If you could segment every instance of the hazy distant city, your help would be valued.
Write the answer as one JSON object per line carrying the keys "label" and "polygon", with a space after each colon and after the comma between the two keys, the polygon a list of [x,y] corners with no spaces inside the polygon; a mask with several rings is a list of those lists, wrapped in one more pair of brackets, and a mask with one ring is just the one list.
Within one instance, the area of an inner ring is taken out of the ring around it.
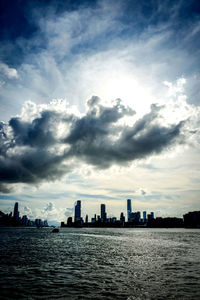
{"label": "hazy distant city", "polygon": [[[127,198],[127,216],[126,218],[124,212],[121,212],[118,220],[117,217],[107,217],[106,207],[105,203],[100,205],[100,214],[95,214],[90,221],[87,213],[84,219],[81,215],[81,200],[77,200],[75,204],[74,213],[74,217],[68,217],[66,224],[63,220],[61,223],[61,227],[143,227],[160,227],[179,228],[183,227],[196,228],[200,228],[200,211],[189,212],[183,215],[183,218],[171,217],[155,217],[153,212],[147,213],[146,211],[140,212],[141,211],[133,212],[132,209],[132,200]],[[30,220],[26,215],[20,216],[19,207],[18,201],[14,205],[13,212],[6,214],[0,211],[0,226],[14,226],[12,227],[22,226],[37,227],[39,228],[44,227],[48,227],[48,221],[37,218],[34,220]]]}
{"label": "hazy distant city", "polygon": [[22,215],[24,216],[20,217],[19,206],[17,201],[14,205],[14,207],[13,212],[11,212],[8,214],[6,214],[1,211],[0,212],[0,226],[17,226],[42,227],[48,227],[48,223],[47,220],[44,220],[44,221],[38,218],[34,219],[36,220],[31,220],[26,216],[28,215]]}

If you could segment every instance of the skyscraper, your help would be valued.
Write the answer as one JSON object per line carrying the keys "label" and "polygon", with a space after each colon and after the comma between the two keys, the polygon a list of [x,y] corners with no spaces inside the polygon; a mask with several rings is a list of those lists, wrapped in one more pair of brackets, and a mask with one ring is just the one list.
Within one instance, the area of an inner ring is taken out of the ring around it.
{"label": "skyscraper", "polygon": [[147,215],[146,211],[143,211],[143,222],[146,223],[147,219]]}
{"label": "skyscraper", "polygon": [[104,222],[106,221],[106,205],[105,204],[101,204],[101,221]]}
{"label": "skyscraper", "polygon": [[86,215],[85,220],[86,225],[88,222],[88,215]]}
{"label": "skyscraper", "polygon": [[82,201],[78,200],[75,205],[75,212],[74,221],[76,222],[81,221],[81,202]]}
{"label": "skyscraper", "polygon": [[123,225],[125,222],[125,218],[123,212],[121,212],[120,217],[120,221]]}
{"label": "skyscraper", "polygon": [[14,220],[18,220],[19,218],[18,204],[18,202],[16,202],[14,206],[14,213],[13,214]]}
{"label": "skyscraper", "polygon": [[131,204],[131,199],[127,199],[127,218],[129,222],[130,220],[132,211]]}
{"label": "skyscraper", "polygon": [[22,218],[22,224],[26,226],[27,226],[28,222],[28,219],[26,215],[25,214]]}
{"label": "skyscraper", "polygon": [[154,212],[151,212],[150,215],[151,215],[151,219],[154,219]]}
{"label": "skyscraper", "polygon": [[138,210],[138,212],[136,212],[136,218],[137,222],[140,222],[141,218],[141,214]]}

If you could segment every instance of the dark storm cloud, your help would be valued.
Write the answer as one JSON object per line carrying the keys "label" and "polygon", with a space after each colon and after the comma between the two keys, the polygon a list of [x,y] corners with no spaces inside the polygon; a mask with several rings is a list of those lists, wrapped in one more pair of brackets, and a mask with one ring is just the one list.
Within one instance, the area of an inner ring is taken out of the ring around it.
{"label": "dark storm cloud", "polygon": [[10,193],[14,190],[13,189],[5,184],[0,183],[0,192],[5,194]]}
{"label": "dark storm cloud", "polygon": [[72,124],[71,128],[71,132],[65,140],[65,142],[74,145],[82,141],[87,143],[100,140],[101,141],[106,136],[118,129],[118,128],[113,127],[113,124],[123,117],[125,116],[132,115],[135,113],[133,110],[122,105],[120,99],[117,99],[115,105],[112,107],[105,107],[100,104],[100,99],[94,95],[88,102],[89,109],[87,114],[83,117],[78,119]]}
{"label": "dark storm cloud", "polygon": [[182,137],[180,135],[184,122],[165,127],[155,122],[158,117],[160,108],[155,105],[151,105],[151,112],[145,115],[132,126],[115,126],[115,122],[124,115],[130,115],[134,112],[126,109],[119,103],[111,109],[99,106],[89,111],[86,116],[75,121],[73,125],[70,133],[65,142],[69,143],[71,147],[69,154],[84,160],[90,164],[95,165],[101,168],[106,168],[110,166],[114,163],[121,164],[125,164],[133,160],[143,158],[154,153],[159,153],[166,148],[178,140],[181,142]]}
{"label": "dark storm cloud", "polygon": [[[100,168],[107,168],[114,164],[125,165],[134,160],[144,158],[156,153],[160,153],[172,145],[183,142],[184,138],[182,132],[184,122],[168,126],[161,126],[159,113],[162,108],[155,105],[151,105],[151,111],[135,122],[134,119],[135,112],[130,108],[123,105],[119,98],[114,102],[113,106],[107,107],[102,105],[98,97],[92,97],[88,102],[88,112],[83,116],[79,117],[67,112],[57,112],[54,110],[43,109],[35,119],[28,121],[24,121],[21,117],[11,119],[8,124],[0,123],[0,173],[1,185],[0,187],[2,192],[10,192],[6,184],[19,183],[38,183],[44,180],[54,180],[73,169],[72,161],[82,161]],[[127,125],[123,122],[119,122],[124,118],[131,120],[131,124]],[[59,135],[60,125],[64,126],[65,129],[63,134]]]}
{"label": "dark storm cloud", "polygon": [[10,127],[12,128],[13,134],[16,144],[21,145],[27,145],[33,147],[45,147],[55,143],[56,141],[53,135],[54,135],[53,128],[54,123],[56,120],[56,114],[53,112],[45,111],[43,112],[42,112],[40,117],[35,119],[30,123],[31,122],[24,122],[19,118],[12,118],[9,122]]}
{"label": "dark storm cloud", "polygon": [[[36,118],[30,122],[25,122],[20,118],[12,118],[7,125],[3,123],[0,124],[0,179],[2,183],[17,183],[21,182],[30,183],[36,183],[44,179],[47,180],[52,180],[62,175],[69,170],[69,166],[62,170],[62,162],[64,158],[63,153],[59,155],[57,153],[49,151],[49,147],[59,142],[52,136],[55,135],[54,129],[55,113],[53,112],[44,111],[41,114],[40,118]],[[2,191],[5,191],[5,186],[2,186]]]}
{"label": "dark storm cloud", "polygon": [[[56,153],[52,154],[47,151],[49,150],[33,149],[27,148],[27,150],[21,154],[15,153],[17,154],[10,154],[0,157],[0,177],[1,181],[8,183],[24,182],[29,183],[36,183],[43,180],[43,179],[48,180],[54,180],[69,170],[69,168],[62,169],[61,163],[64,159],[64,155],[56,155]],[[14,148],[18,146],[16,144]]]}

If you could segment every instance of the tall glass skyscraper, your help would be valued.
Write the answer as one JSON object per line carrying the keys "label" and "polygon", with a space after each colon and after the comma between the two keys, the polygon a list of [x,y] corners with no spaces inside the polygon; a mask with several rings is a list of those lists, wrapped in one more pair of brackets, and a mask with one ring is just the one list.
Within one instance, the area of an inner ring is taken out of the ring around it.
{"label": "tall glass skyscraper", "polygon": [[74,221],[77,222],[81,220],[81,202],[82,201],[78,200],[75,205],[75,212]]}
{"label": "tall glass skyscraper", "polygon": [[131,199],[127,199],[127,217],[128,221],[130,221],[132,210],[131,203]]}
{"label": "tall glass skyscraper", "polygon": [[101,219],[104,223],[106,220],[106,205],[105,204],[101,204]]}
{"label": "tall glass skyscraper", "polygon": [[143,221],[145,224],[147,219],[147,215],[146,211],[143,211]]}
{"label": "tall glass skyscraper", "polygon": [[18,202],[16,202],[14,206],[14,213],[13,214],[14,220],[18,220],[19,218],[18,204]]}

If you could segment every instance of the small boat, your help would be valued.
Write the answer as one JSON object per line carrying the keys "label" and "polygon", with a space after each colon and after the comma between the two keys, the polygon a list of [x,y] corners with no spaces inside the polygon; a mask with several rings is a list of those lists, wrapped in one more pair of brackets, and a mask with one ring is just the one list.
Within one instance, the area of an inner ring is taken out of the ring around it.
{"label": "small boat", "polygon": [[59,230],[58,228],[53,228],[52,233],[56,233],[60,231]]}

